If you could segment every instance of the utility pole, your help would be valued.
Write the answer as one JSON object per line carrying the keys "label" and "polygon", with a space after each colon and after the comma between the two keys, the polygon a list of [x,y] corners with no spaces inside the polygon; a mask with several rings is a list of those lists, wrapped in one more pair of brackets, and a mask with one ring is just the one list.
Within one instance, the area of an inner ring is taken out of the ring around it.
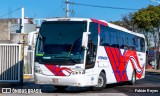
{"label": "utility pole", "polygon": [[69,1],[67,0],[65,2],[66,6],[65,13],[65,17],[69,17]]}
{"label": "utility pole", "polygon": [[21,15],[22,16],[21,19],[22,19],[21,26],[22,26],[21,33],[24,33],[24,7],[22,7],[21,12],[22,10]]}

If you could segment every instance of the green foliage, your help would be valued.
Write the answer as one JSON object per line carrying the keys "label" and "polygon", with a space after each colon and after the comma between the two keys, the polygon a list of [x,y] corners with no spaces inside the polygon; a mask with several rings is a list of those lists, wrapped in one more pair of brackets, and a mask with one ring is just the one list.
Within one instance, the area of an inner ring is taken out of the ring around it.
{"label": "green foliage", "polygon": [[150,5],[146,8],[144,8],[140,10],[139,11],[134,13],[133,18],[134,24],[136,24],[139,29],[142,30],[144,35],[145,35],[148,47],[150,47],[149,44],[150,46],[149,42],[150,44],[149,37],[148,39],[149,32],[152,32],[153,37],[155,37],[154,39],[155,47],[158,47],[155,45],[159,42],[157,42],[157,37],[155,33],[158,32],[159,32],[160,22],[160,6],[156,6]]}
{"label": "green foliage", "polygon": [[136,24],[138,28],[144,30],[145,32],[149,32],[147,31],[153,32],[155,28],[159,27],[160,23],[159,25],[160,15],[160,6],[153,6],[151,5],[146,8],[144,8],[140,10],[139,11],[134,13],[133,18],[134,24]]}

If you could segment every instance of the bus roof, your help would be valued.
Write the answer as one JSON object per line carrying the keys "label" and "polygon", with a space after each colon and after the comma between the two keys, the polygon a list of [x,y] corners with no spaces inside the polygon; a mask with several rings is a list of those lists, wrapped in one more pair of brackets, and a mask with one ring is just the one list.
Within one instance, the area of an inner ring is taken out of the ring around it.
{"label": "bus roof", "polygon": [[129,30],[123,27],[110,23],[104,20],[99,20],[87,18],[62,18],[56,17],[58,18],[45,19],[45,21],[84,21],[93,22],[93,20],[97,20],[95,21],[103,23],[112,28],[126,32],[137,36],[145,38],[143,34],[137,33]]}

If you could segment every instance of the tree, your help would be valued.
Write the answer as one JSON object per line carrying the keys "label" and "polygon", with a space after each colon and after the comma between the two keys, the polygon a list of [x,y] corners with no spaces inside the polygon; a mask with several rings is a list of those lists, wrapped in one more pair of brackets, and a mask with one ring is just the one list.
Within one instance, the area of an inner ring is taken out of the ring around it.
{"label": "tree", "polygon": [[122,16],[122,20],[111,22],[111,23],[124,27],[129,30],[134,31],[135,31],[135,28],[134,23],[132,17],[133,17],[133,13],[129,13],[129,14]]}
{"label": "tree", "polygon": [[[114,22],[112,23],[117,24],[126,28],[132,31],[133,31],[144,34],[145,36],[148,48],[152,47],[151,46],[151,42],[150,44],[151,37],[154,37],[154,42],[156,50],[157,49],[159,49],[158,37],[160,38],[158,33],[160,32],[160,6],[156,6],[151,5],[147,6],[149,7],[143,8],[134,13],[130,13],[127,15],[122,17],[122,20],[117,22]],[[157,55],[154,57],[158,57]],[[159,67],[160,69],[160,65],[159,63]]]}
{"label": "tree", "polygon": [[149,11],[145,10],[146,9],[142,9],[138,11],[139,12],[134,13],[133,18],[134,23],[137,27],[139,32],[145,35],[147,43],[148,48],[149,46],[148,47],[149,44],[149,37],[148,39],[149,31],[150,31],[152,27],[150,15]]}
{"label": "tree", "polygon": [[135,31],[136,30],[135,27],[133,20],[133,13],[129,13],[129,14],[123,16],[122,19],[123,27],[127,28],[128,30]]}
{"label": "tree", "polygon": [[[158,40],[157,40],[159,35],[158,33],[160,32],[159,28],[160,30],[160,6],[153,6],[151,5],[146,8],[140,10],[134,14],[133,18],[134,22],[137,26],[143,33],[145,35],[148,47],[149,47],[149,41],[148,36],[150,32],[153,34],[155,47],[157,49],[159,49],[158,44]],[[158,57],[156,52],[155,58],[158,60],[159,60],[159,54]],[[160,68],[160,64],[158,64],[159,69]]]}

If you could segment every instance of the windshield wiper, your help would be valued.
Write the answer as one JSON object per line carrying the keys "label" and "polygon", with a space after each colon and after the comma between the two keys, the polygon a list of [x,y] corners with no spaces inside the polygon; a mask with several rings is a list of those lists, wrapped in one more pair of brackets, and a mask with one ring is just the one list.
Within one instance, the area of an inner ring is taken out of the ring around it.
{"label": "windshield wiper", "polygon": [[73,63],[77,63],[79,62],[75,60],[70,58],[69,61],[70,59]]}

